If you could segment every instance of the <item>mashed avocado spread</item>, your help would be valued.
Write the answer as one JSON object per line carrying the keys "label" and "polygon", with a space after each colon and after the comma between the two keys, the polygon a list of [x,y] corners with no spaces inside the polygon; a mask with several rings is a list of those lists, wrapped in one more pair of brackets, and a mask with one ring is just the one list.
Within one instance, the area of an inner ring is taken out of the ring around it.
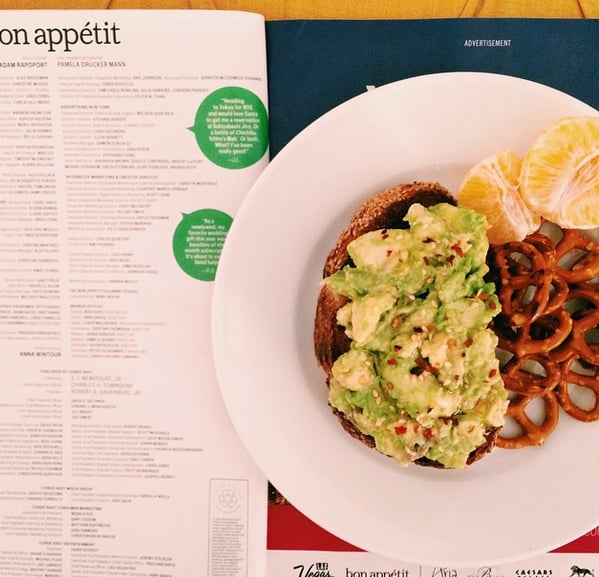
{"label": "mashed avocado spread", "polygon": [[487,325],[500,309],[493,285],[485,281],[488,244],[485,217],[469,209],[442,203],[428,208],[413,203],[405,218],[410,229],[379,230],[367,233],[350,243],[347,250],[354,262],[324,280],[331,290],[350,299],[337,313],[337,320],[352,340],[351,349],[336,360],[329,390],[329,403],[348,417],[361,432],[374,438],[377,449],[404,465],[422,457],[437,461],[448,468],[463,468],[471,451],[484,443],[487,429],[504,425],[507,398],[495,353],[497,338]]}

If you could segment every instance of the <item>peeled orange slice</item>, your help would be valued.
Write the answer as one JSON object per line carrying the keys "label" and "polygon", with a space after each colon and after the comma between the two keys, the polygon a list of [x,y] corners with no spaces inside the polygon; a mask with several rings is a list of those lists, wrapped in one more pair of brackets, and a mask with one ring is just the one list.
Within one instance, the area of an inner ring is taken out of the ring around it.
{"label": "peeled orange slice", "polygon": [[502,150],[482,160],[468,171],[461,185],[457,195],[458,203],[468,207],[486,216],[489,227],[487,233],[490,244],[502,244],[509,241],[520,240],[537,229],[540,225],[540,217],[531,211],[521,195],[519,188],[519,180],[521,165],[521,159],[517,153],[510,150]]}
{"label": "peeled orange slice", "polygon": [[599,116],[580,116],[563,118],[547,126],[533,142],[523,161],[520,179],[521,191],[523,196],[532,209],[545,218],[563,227],[585,229],[599,226]]}

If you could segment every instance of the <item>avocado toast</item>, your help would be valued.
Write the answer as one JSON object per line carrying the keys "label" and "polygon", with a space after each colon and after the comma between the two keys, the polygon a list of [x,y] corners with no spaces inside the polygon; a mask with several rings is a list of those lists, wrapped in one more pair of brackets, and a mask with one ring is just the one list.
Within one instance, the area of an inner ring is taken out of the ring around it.
{"label": "avocado toast", "polygon": [[331,408],[348,433],[403,465],[412,463],[443,468],[462,468],[478,460],[493,448],[507,410],[507,398],[495,356],[496,338],[487,325],[500,310],[493,286],[485,280],[487,244],[485,218],[469,209],[458,207],[451,193],[437,183],[416,183],[399,185],[375,195],[359,207],[327,257],[315,315],[314,342],[317,359],[326,374]]}

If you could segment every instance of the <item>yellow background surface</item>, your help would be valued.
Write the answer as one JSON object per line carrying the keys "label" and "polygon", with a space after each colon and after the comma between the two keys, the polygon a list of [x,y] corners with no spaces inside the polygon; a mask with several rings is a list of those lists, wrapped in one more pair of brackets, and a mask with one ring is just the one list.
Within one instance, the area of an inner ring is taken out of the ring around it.
{"label": "yellow background surface", "polygon": [[0,0],[0,9],[53,9],[57,8],[118,9],[144,8],[165,9],[171,8],[184,9],[227,9],[251,11],[261,13],[269,20],[314,18],[357,19],[366,18],[399,19],[464,17],[527,17],[550,18],[599,18],[599,0],[452,0],[178,0]]}

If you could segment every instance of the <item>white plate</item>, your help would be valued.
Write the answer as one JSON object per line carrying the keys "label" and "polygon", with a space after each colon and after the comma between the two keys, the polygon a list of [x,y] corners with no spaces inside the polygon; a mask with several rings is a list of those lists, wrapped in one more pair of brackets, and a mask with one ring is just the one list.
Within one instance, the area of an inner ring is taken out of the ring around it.
{"label": "white plate", "polygon": [[599,524],[598,461],[599,424],[580,424],[565,416],[544,447],[511,451],[499,449],[464,471],[443,471],[419,467],[399,468],[393,461],[358,443],[344,432],[329,410],[323,372],[316,366],[312,345],[312,324],[324,257],[353,211],[365,198],[388,186],[413,180],[436,180],[455,191],[467,169],[486,155],[507,147],[523,153],[542,127],[563,115],[596,113],[591,107],[563,93],[535,83],[501,75],[478,73],[448,73],[411,78],[378,88],[344,103],[309,126],[280,152],[258,180],[238,213],[226,242],[218,269],[213,310],[213,337],[215,357],[222,394],[236,428],[251,455],[274,485],[300,510],[319,525],[356,546],[382,555],[423,565],[462,566],[496,565],[540,554],[576,538]]}

